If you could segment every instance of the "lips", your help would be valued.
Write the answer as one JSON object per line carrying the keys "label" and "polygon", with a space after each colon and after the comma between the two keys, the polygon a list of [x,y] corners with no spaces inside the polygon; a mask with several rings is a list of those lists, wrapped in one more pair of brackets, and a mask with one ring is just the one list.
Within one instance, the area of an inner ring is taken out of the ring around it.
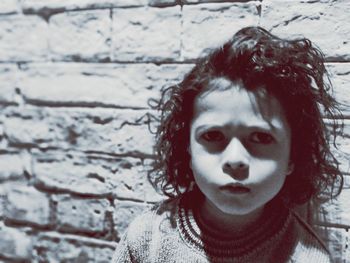
{"label": "lips", "polygon": [[245,194],[250,192],[250,189],[241,184],[230,184],[223,186],[219,188],[221,190],[228,193],[235,194]]}

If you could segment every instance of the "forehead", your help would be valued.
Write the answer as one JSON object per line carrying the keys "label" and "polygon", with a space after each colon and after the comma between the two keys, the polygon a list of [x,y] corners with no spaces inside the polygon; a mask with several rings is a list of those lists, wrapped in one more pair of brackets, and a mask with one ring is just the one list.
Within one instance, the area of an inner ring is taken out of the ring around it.
{"label": "forehead", "polygon": [[248,123],[249,125],[262,124],[272,126],[283,126],[287,123],[282,105],[279,102],[274,96],[268,94],[266,90],[262,88],[258,88],[253,91],[250,91],[245,88],[242,82],[234,82],[222,77],[213,79],[202,93],[195,99],[194,108],[194,116],[193,120],[199,120],[203,122],[209,120],[218,124],[227,120],[231,121],[236,119],[243,123]]}

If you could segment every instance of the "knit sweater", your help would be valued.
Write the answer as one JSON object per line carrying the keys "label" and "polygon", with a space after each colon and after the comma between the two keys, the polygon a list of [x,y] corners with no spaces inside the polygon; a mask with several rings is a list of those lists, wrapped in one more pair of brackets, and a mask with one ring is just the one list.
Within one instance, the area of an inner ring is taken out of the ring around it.
{"label": "knit sweater", "polygon": [[130,262],[145,263],[168,263],[173,262],[186,263],[190,262],[205,263],[213,262],[252,263],[283,263],[287,262],[294,263],[327,263],[331,262],[330,256],[322,243],[307,224],[303,221],[291,210],[280,204],[269,205],[257,223],[247,231],[240,233],[233,238],[223,234],[207,226],[197,212],[196,204],[198,200],[192,193],[188,193],[179,198],[165,202],[138,217],[133,221],[117,246],[113,259],[113,263],[126,263]]}

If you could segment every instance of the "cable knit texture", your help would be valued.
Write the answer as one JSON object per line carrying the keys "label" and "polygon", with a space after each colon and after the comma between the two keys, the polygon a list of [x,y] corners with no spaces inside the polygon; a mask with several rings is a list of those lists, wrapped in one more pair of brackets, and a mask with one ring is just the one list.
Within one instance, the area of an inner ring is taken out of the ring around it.
{"label": "cable knit texture", "polygon": [[267,205],[263,214],[257,223],[247,231],[239,233],[233,238],[223,234],[207,226],[198,212],[198,204],[199,198],[192,193],[188,193],[179,198],[162,203],[134,220],[118,245],[113,259],[113,263],[125,263],[130,262],[147,263],[192,262],[205,263],[209,262],[256,263],[283,263],[287,262],[306,263],[327,263],[331,262],[330,256],[323,244],[306,223],[290,210],[286,208],[278,202]]}

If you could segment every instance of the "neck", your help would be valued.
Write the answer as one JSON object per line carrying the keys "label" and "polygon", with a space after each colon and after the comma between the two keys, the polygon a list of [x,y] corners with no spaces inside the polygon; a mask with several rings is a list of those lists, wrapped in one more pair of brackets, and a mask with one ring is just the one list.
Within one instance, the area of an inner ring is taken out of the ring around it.
{"label": "neck", "polygon": [[243,232],[245,232],[255,226],[257,222],[262,216],[263,212],[263,208],[257,209],[247,214],[240,215],[234,214],[229,214],[225,213],[220,210],[213,204],[207,199],[204,199],[198,211],[198,216],[203,224],[214,230],[222,235],[229,236],[235,236],[239,235]]}
{"label": "neck", "polygon": [[[210,259],[217,259],[221,261],[223,258],[230,259],[230,263],[234,259],[243,259],[236,262],[248,262],[259,260],[254,256],[260,253],[262,255],[267,247],[274,247],[274,244],[280,243],[281,238],[288,229],[291,222],[291,215],[289,211],[281,202],[281,200],[273,200],[264,206],[264,210],[248,218],[246,217],[228,216],[228,218],[217,217],[212,215],[212,210],[206,210],[205,200],[204,196],[194,191],[183,196],[180,200],[178,208],[178,216],[176,216],[177,224],[179,227],[180,233],[186,243]],[[245,231],[237,231],[239,222],[240,226],[244,226]],[[251,254],[251,260],[244,260],[244,257]],[[250,223],[245,222],[246,218]],[[227,225],[230,228],[228,232]]]}

